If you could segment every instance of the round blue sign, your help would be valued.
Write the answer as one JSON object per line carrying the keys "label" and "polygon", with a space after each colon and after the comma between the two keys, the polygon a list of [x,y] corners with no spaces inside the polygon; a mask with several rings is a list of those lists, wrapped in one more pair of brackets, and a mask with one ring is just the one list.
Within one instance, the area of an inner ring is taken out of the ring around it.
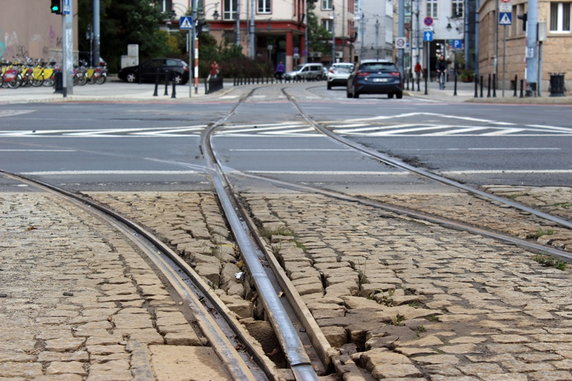
{"label": "round blue sign", "polygon": [[433,24],[433,18],[429,16],[428,16],[424,18],[424,21],[423,21],[426,26],[432,26]]}

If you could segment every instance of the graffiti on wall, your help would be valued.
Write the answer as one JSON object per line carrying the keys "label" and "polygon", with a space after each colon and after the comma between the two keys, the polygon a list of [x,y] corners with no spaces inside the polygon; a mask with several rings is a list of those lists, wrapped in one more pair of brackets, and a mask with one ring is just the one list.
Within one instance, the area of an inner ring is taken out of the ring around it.
{"label": "graffiti on wall", "polygon": [[47,33],[33,33],[29,41],[21,41],[18,31],[4,31],[0,29],[0,59],[10,60],[16,57],[26,57],[50,59],[55,55],[62,55],[54,53],[62,48],[62,37],[58,35],[57,29],[52,25],[47,25]]}

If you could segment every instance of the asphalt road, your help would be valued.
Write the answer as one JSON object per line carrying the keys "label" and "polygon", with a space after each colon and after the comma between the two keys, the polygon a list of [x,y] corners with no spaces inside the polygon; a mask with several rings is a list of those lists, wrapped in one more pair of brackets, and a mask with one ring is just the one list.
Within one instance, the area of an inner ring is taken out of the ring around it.
{"label": "asphalt road", "polygon": [[[572,109],[568,106],[544,105],[497,105],[436,102],[407,96],[403,100],[388,99],[384,96],[364,96],[359,99],[346,99],[343,87],[327,91],[324,83],[313,85],[294,85],[287,90],[313,118],[335,131],[368,146],[431,169],[456,179],[474,184],[553,185],[572,186]],[[97,190],[146,189],[209,189],[200,146],[200,134],[206,125],[229,111],[238,97],[225,96],[220,98],[196,101],[191,104],[158,102],[151,100],[139,102],[115,102],[37,103],[0,106],[0,169],[34,175],[48,182],[73,188]],[[280,90],[281,85],[259,91],[230,118],[214,140],[218,153],[228,167],[262,176],[324,186],[354,192],[415,191],[440,188],[434,184],[355,153],[310,129]],[[243,179],[240,186],[260,189],[261,183],[251,179]]]}

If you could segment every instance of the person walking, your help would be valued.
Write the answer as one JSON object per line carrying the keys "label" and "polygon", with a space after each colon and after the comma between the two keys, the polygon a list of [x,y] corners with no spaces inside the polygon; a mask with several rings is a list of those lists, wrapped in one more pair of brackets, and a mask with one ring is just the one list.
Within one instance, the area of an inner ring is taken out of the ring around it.
{"label": "person walking", "polygon": [[441,90],[445,89],[446,75],[448,64],[444,57],[444,56],[441,55],[437,63],[437,73],[438,75],[439,87]]}
{"label": "person walking", "polygon": [[283,76],[285,69],[284,64],[280,60],[279,63],[277,64],[275,72],[276,78],[281,80],[283,77]]}
{"label": "person walking", "polygon": [[208,80],[216,78],[218,76],[220,69],[220,68],[216,60],[210,64],[209,73],[209,75],[207,79]]}

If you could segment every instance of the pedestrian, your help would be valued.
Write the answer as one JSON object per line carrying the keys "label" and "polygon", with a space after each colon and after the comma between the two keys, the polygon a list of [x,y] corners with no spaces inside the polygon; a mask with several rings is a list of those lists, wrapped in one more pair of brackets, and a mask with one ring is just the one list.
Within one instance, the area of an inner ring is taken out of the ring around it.
{"label": "pedestrian", "polygon": [[448,64],[443,55],[441,55],[438,60],[437,65],[437,71],[439,84],[439,88],[442,90],[445,89],[446,75]]}
{"label": "pedestrian", "polygon": [[209,75],[207,79],[208,80],[216,78],[218,76],[220,69],[220,68],[216,60],[210,64],[209,73]]}
{"label": "pedestrian", "polygon": [[283,76],[285,69],[284,65],[282,61],[279,61],[279,62],[276,67],[275,74],[276,78],[281,80],[283,77]]}
{"label": "pedestrian", "polygon": [[422,67],[419,62],[417,62],[414,68],[414,73],[415,71],[417,81],[419,81],[421,76],[422,68]]}

